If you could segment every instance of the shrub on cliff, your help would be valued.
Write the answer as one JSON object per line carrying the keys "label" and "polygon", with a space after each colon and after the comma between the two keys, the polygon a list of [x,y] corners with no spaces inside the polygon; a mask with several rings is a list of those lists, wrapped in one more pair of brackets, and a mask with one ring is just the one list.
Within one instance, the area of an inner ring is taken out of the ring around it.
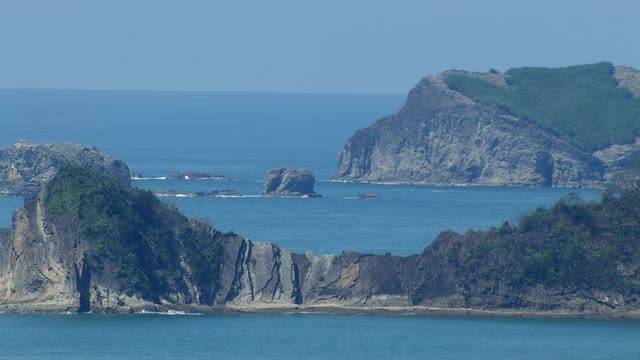
{"label": "shrub on cliff", "polygon": [[465,284],[479,283],[507,284],[511,289],[523,289],[540,284],[550,288],[560,288],[568,291],[591,290],[615,291],[623,294],[640,290],[640,279],[635,275],[640,267],[640,207],[640,188],[632,187],[625,189],[608,189],[600,202],[584,202],[575,194],[563,198],[550,208],[539,208],[522,217],[515,226],[505,223],[501,227],[484,232],[468,232],[461,243],[462,249],[459,273]]}
{"label": "shrub on cliff", "polygon": [[183,286],[180,253],[185,254],[187,263],[191,269],[195,283],[201,288],[203,296],[209,296],[215,285],[222,249],[222,235],[213,234],[211,227],[201,222],[189,220],[172,205],[162,203],[150,192],[128,187],[109,176],[81,167],[63,166],[47,186],[44,201],[49,215],[59,230],[78,237],[86,245],[88,260],[94,269],[99,269],[109,264],[113,265],[125,291],[141,294],[144,298],[155,299],[161,294]]}

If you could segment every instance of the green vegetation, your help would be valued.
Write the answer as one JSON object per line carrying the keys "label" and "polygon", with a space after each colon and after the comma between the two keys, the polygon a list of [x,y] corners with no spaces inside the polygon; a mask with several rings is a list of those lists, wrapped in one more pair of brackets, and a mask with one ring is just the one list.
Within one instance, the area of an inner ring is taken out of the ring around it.
{"label": "green vegetation", "polygon": [[505,223],[500,227],[484,232],[471,231],[464,235],[465,241],[460,253],[460,274],[465,284],[479,283],[494,284],[485,290],[496,291],[499,284],[507,285],[512,289],[525,289],[538,284],[567,291],[592,290],[614,291],[623,294],[640,292],[640,185],[636,184],[630,188],[622,190],[607,189],[600,202],[584,202],[576,195],[567,196],[548,209],[540,208],[521,218],[515,227]]}
{"label": "green vegetation", "polygon": [[459,91],[481,103],[494,105],[517,116],[528,120],[587,151],[593,151],[604,148],[615,143],[631,143],[640,133],[640,99],[634,98],[628,90],[617,87],[617,81],[613,78],[614,66],[608,62],[598,64],[556,68],[536,68],[530,67],[511,69],[506,74],[507,87],[496,85],[474,76],[456,73],[447,76],[446,83],[449,88]]}
{"label": "green vegetation", "polygon": [[222,234],[211,234],[211,228],[206,224],[190,220],[180,213],[175,207],[162,203],[150,192],[126,187],[111,177],[80,167],[64,166],[47,186],[45,201],[49,214],[59,231],[68,236],[77,236],[88,255],[90,264],[95,270],[113,266],[124,291],[141,294],[145,298],[154,299],[172,289],[181,289],[184,285],[181,279],[182,271],[179,255],[182,251],[194,275],[194,281],[201,289],[203,296],[210,298],[215,289],[222,250]]}

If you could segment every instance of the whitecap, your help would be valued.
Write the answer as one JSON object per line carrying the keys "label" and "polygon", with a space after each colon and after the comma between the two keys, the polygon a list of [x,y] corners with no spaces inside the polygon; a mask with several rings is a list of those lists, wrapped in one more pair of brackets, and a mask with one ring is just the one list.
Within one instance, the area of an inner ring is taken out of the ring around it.
{"label": "whitecap", "polygon": [[153,315],[157,315],[178,316],[195,316],[204,315],[201,313],[191,313],[183,311],[173,310],[168,310],[164,312],[155,311],[151,311],[144,309],[140,311],[135,314]]}
{"label": "whitecap", "polygon": [[166,176],[162,176],[158,177],[131,177],[131,180],[165,180],[167,179]]}

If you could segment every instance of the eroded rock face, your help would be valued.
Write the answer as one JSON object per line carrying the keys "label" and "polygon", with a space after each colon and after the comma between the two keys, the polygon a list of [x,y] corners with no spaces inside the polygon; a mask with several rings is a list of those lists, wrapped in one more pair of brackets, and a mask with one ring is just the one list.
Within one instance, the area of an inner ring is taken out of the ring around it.
{"label": "eroded rock face", "polygon": [[[178,231],[175,242],[176,263],[161,270],[174,272],[170,286],[150,290],[155,296],[145,298],[138,293],[122,290],[123,278],[109,265],[97,267],[88,257],[90,244],[77,236],[72,223],[52,223],[42,197],[29,197],[24,206],[15,212],[12,231],[0,228],[0,311],[53,312],[68,311],[127,312],[143,310],[194,309],[198,311],[220,309],[250,310],[289,309],[365,309],[380,309],[397,308],[412,312],[413,307],[453,309],[500,310],[516,309],[533,313],[548,311],[562,311],[580,314],[614,314],[621,311],[638,311],[637,296],[589,289],[558,289],[539,286],[515,291],[507,285],[480,277],[461,269],[475,251],[474,238],[486,236],[477,231],[462,235],[452,232],[444,232],[421,254],[406,256],[379,255],[344,252],[338,255],[320,255],[294,253],[270,243],[252,241],[233,234],[222,234],[205,224],[190,220],[189,227],[212,241],[221,241],[223,251],[219,267],[211,270],[218,273],[210,288],[197,281],[196,269],[184,251],[187,245]],[[149,247],[149,258],[159,257]],[[482,266],[491,267],[498,265],[482,261]]]}
{"label": "eroded rock face", "polygon": [[317,197],[321,196],[314,191],[315,179],[314,175],[310,170],[285,167],[280,167],[269,170],[264,179],[264,189],[263,194],[270,196],[293,197],[291,196],[303,197]]}
{"label": "eroded rock face", "polygon": [[[581,315],[633,314],[640,310],[640,296],[637,290],[638,247],[640,195],[632,190],[624,195],[605,197],[600,205],[576,203],[566,200],[547,212],[535,212],[515,228],[507,224],[487,231],[443,232],[420,254],[405,256],[380,255],[346,252],[336,255],[319,255],[294,253],[275,244],[252,241],[232,233],[222,233],[203,222],[187,218],[174,207],[159,201],[150,193],[114,182],[111,178],[79,167],[63,167],[38,196],[26,197],[24,205],[14,213],[12,229],[0,229],[0,311],[58,312],[62,311],[127,312],[149,310],[185,309],[199,311],[228,309],[243,310],[312,309],[316,311],[330,311],[334,309],[388,311],[428,311],[432,308],[483,311],[513,311],[540,314],[556,311]],[[77,212],[97,204],[111,210],[103,212],[96,208],[91,223],[82,225]],[[559,264],[557,277],[540,277],[538,270],[556,272],[536,263],[551,259]],[[106,201],[94,203],[92,185]],[[591,251],[604,244],[617,244],[608,251]],[[574,251],[574,258],[564,259],[567,249]],[[76,195],[82,200],[81,207],[74,207]],[[528,256],[539,248],[541,257]]]}
{"label": "eroded rock face", "polygon": [[[605,173],[604,164],[598,159],[530,123],[517,118],[495,107],[476,103],[469,98],[448,88],[444,82],[447,73],[425,77],[411,92],[405,104],[397,114],[384,118],[367,128],[359,130],[348,140],[338,158],[337,180],[432,185],[522,185],[572,187],[602,185]],[[495,74],[490,80],[495,83],[501,83],[500,74]]]}
{"label": "eroded rock face", "polygon": [[627,89],[636,97],[640,96],[640,70],[631,67],[625,66],[616,66],[613,76],[619,82],[619,86]]}
{"label": "eroded rock face", "polygon": [[16,144],[0,148],[0,192],[5,194],[32,195],[37,193],[43,185],[55,175],[57,170],[64,164],[80,165],[93,170],[110,174],[123,183],[128,183],[130,178],[129,169],[125,162],[102,153],[96,148],[78,144],[64,143],[34,143],[22,141]]}

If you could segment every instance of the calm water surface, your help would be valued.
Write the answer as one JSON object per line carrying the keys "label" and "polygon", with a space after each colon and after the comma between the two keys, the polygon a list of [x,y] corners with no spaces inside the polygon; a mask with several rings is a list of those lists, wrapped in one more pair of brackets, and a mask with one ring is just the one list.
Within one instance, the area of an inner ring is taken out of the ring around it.
{"label": "calm water surface", "polygon": [[640,355],[640,323],[624,321],[548,320],[475,318],[448,318],[315,315],[234,315],[177,316],[132,315],[126,316],[88,315],[0,315],[0,359],[155,359],[333,359],[475,359],[479,360],[512,359],[534,360],[549,359],[599,359],[636,360]]}

